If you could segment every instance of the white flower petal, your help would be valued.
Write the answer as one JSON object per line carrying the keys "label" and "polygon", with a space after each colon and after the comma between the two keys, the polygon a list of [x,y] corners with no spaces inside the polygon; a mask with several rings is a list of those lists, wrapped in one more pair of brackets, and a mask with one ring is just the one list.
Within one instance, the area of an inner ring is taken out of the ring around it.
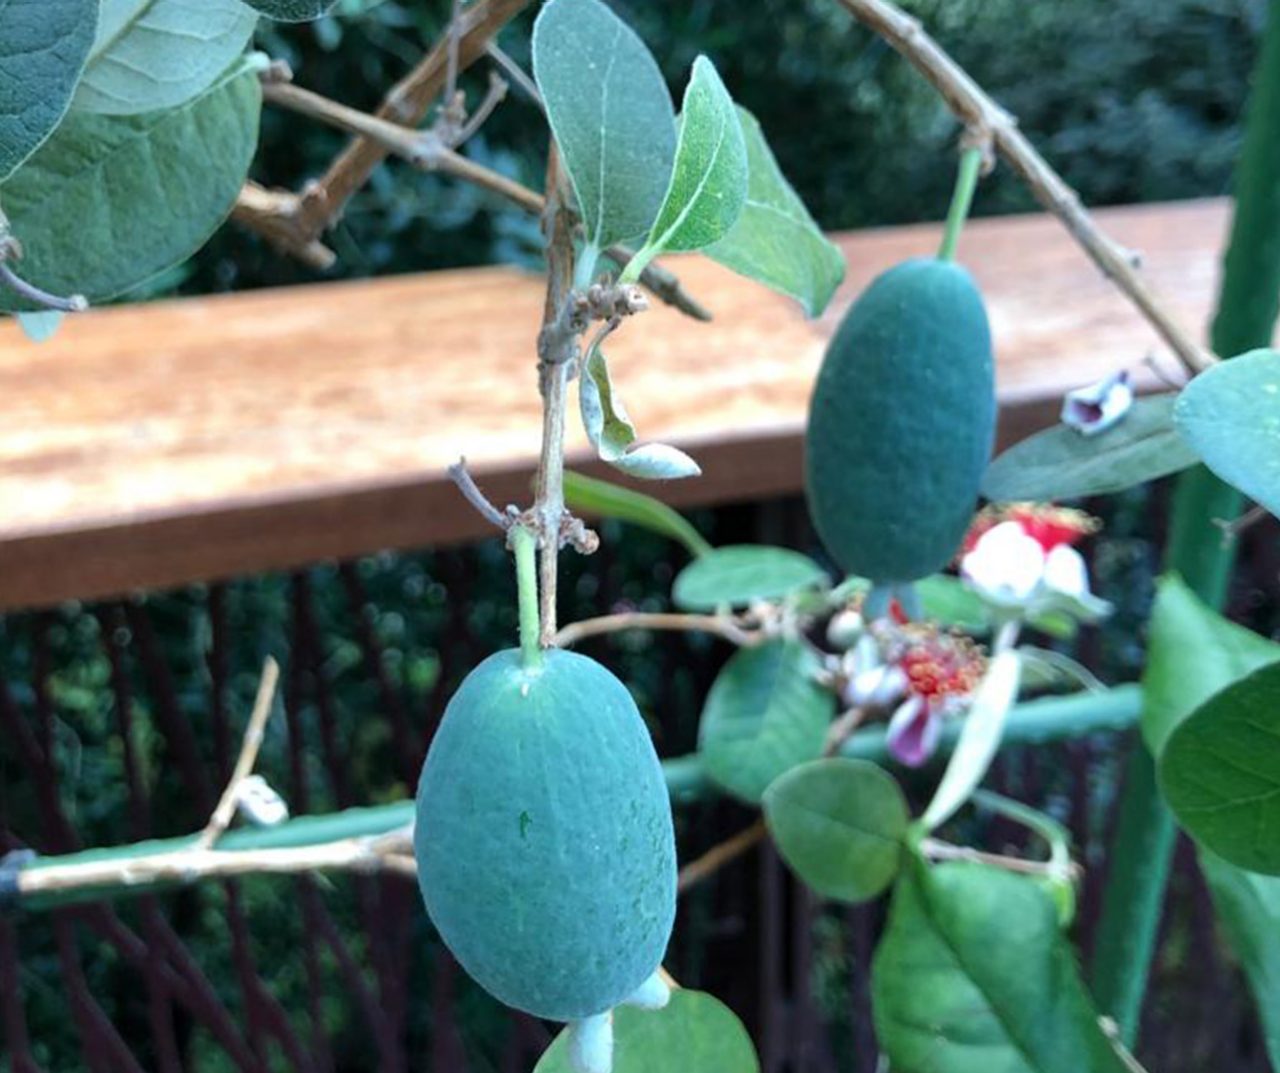
{"label": "white flower petal", "polygon": [[1038,542],[1028,535],[1018,522],[1008,521],[995,526],[980,537],[975,546],[961,561],[961,574],[976,590],[998,602],[1021,602],[1030,598],[1042,583],[1046,557],[1043,549]]}
{"label": "white flower petal", "polygon": [[1068,392],[1064,399],[1061,414],[1061,421],[1087,437],[1096,435],[1112,427],[1126,415],[1132,406],[1134,397],[1127,372],[1121,371],[1091,385]]}
{"label": "white flower petal", "polygon": [[283,822],[289,818],[289,810],[283,798],[259,775],[250,775],[244,779],[239,788],[237,799],[237,809],[251,823],[258,826],[274,826]]}
{"label": "white flower petal", "polygon": [[1043,574],[1045,586],[1054,592],[1078,598],[1089,595],[1089,585],[1087,569],[1084,559],[1077,550],[1067,545],[1059,545],[1050,552],[1045,561]]}

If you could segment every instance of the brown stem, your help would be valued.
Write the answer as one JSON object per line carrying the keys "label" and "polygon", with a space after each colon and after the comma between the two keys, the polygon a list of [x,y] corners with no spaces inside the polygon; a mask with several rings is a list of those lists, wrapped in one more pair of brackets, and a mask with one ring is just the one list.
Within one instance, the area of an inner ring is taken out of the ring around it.
{"label": "brown stem", "polygon": [[540,535],[539,581],[541,633],[540,642],[544,648],[553,646],[557,629],[558,559],[565,511],[563,483],[565,422],[569,379],[578,356],[580,332],[572,309],[575,256],[573,240],[574,215],[566,200],[564,177],[557,150],[552,146],[548,162],[544,221],[547,261],[547,288],[543,324],[538,341],[539,386],[543,402],[543,429],[533,512]]}
{"label": "brown stem", "polygon": [[1218,359],[1186,333],[1150,291],[1135,269],[1132,255],[1102,231],[1083,206],[1077,193],[1054,171],[1019,130],[1016,119],[998,105],[923,29],[921,23],[887,0],[837,0],[854,17],[883,38],[928,80],[972,135],[999,153],[1025,181],[1039,202],[1061,222],[1102,271],[1127,296],[1193,375],[1214,364]]}
{"label": "brown stem", "polygon": [[720,869],[763,841],[767,830],[763,819],[759,819],[754,824],[715,846],[680,870],[677,882],[677,890],[681,893],[712,875]]}
{"label": "brown stem", "polygon": [[[546,202],[544,195],[467,158],[447,146],[430,132],[421,132],[347,106],[286,82],[267,82],[262,89],[266,101],[379,144],[389,154],[397,155],[422,170],[444,173],[502,196],[526,211],[537,214],[545,212]],[[292,246],[296,197],[290,193],[265,190],[251,183],[244,189],[234,214],[235,218],[268,237],[272,242],[318,269],[331,266],[334,255],[317,241],[300,251]],[[712,315],[686,291],[674,273],[652,262],[641,275],[640,283],[661,300],[695,319],[709,321]],[[605,252],[620,267],[625,267],[635,252],[617,245]]]}

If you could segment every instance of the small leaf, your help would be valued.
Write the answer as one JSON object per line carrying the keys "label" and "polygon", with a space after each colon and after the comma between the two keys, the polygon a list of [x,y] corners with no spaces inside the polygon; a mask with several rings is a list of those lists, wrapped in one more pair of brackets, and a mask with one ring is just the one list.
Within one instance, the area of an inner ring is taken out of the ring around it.
{"label": "small leaf", "polygon": [[[243,68],[180,108],[125,117],[72,113],[49,142],[0,188],[0,201],[24,245],[23,274],[34,284],[53,293],[83,293],[93,302],[112,298],[193,254],[219,225],[233,206],[256,148],[261,92],[257,74]],[[0,294],[0,309],[17,309],[17,298]]]}
{"label": "small leaf", "polygon": [[1159,758],[1159,779],[1166,798],[1182,826],[1202,845],[1239,868],[1266,874],[1280,874],[1280,662],[1253,672],[1212,696],[1172,731]]}
{"label": "small leaf", "polygon": [[580,410],[586,434],[602,460],[634,477],[648,479],[676,479],[701,475],[700,467],[687,455],[675,448],[660,444],[632,448],[636,435],[635,429],[615,393],[605,357],[598,346],[593,346],[587,355],[579,381]]}
{"label": "small leaf", "polygon": [[974,693],[954,752],[921,822],[926,829],[932,830],[944,823],[970,798],[985,776],[998,750],[1007,718],[1017,698],[1020,676],[1020,657],[1016,651],[1007,650],[994,655],[982,681]]}
{"label": "small leaf", "polygon": [[1200,865],[1209,886],[1220,920],[1250,984],[1261,1021],[1272,1067],[1280,1068],[1280,878],[1259,876],[1239,869],[1202,848],[1199,855]]}
{"label": "small leaf", "polygon": [[929,868],[915,861],[905,868],[895,890],[886,932],[876,952],[871,976],[873,1013],[877,1037],[893,1069],[913,1073],[1123,1073],[1127,1069],[1103,1031],[1058,922],[1058,910],[1049,894],[1032,879],[981,865],[957,862]]}
{"label": "small leaf", "polygon": [[279,21],[292,22],[301,22],[317,19],[334,8],[339,0],[245,0],[248,4],[269,18]]}
{"label": "small leaf", "polygon": [[1066,499],[1115,492],[1180,471],[1196,463],[1196,454],[1177,432],[1173,422],[1174,396],[1165,395],[1139,399],[1122,422],[1102,433],[1088,437],[1061,423],[1028,438],[998,456],[988,468],[982,483],[982,494],[994,502]]}
{"label": "small leaf", "polygon": [[[723,1003],[707,993],[678,988],[672,994],[670,1002],[661,1010],[651,1011],[622,1006],[613,1011],[614,1052],[612,1073],[670,1073],[676,1060],[681,1073],[759,1073],[759,1063],[750,1037],[739,1020]],[[566,1029],[560,1033],[536,1065],[534,1073],[576,1073],[569,1060]]]}
{"label": "small leaf", "polygon": [[1219,690],[1248,673],[1280,659],[1280,645],[1227,620],[1201,601],[1178,576],[1170,575],[1160,579],[1150,622],[1146,665],[1142,680],[1143,695],[1142,732],[1151,754],[1158,756],[1175,727]]}
{"label": "small leaf", "polygon": [[674,167],[665,197],[645,245],[628,264],[621,281],[634,282],[652,258],[664,252],[699,250],[710,246],[729,234],[742,212],[748,188],[748,165],[745,141],[735,106],[712,62],[704,56],[697,57],[683,103]]}
{"label": "small leaf", "polygon": [[61,311],[47,311],[29,312],[17,314],[18,323],[29,340],[37,344],[45,342],[54,336],[66,317]]}
{"label": "small leaf", "polygon": [[9,177],[51,134],[66,114],[93,42],[98,18],[98,0],[8,0],[0,5],[0,137],[0,183]]}
{"label": "small leaf", "polygon": [[914,586],[922,606],[924,618],[974,633],[987,631],[990,625],[987,605],[977,594],[959,579],[948,575],[938,574],[915,581]]}
{"label": "small leaf", "polygon": [[1174,413],[1177,428],[1206,465],[1217,475],[1275,514],[1280,514],[1280,351],[1254,350],[1213,367],[1193,379],[1181,393]]}
{"label": "small leaf", "polygon": [[721,606],[744,607],[755,601],[780,599],[798,591],[828,584],[829,579],[824,570],[806,556],[789,549],[749,545],[741,545],[716,549],[687,566],[676,577],[673,588],[673,599],[676,605],[687,610],[712,611]]}
{"label": "small leaf", "polygon": [[804,883],[822,896],[856,904],[875,897],[890,885],[897,874],[909,821],[907,803],[896,781],[877,765],[861,760],[825,759],[797,766],[772,783],[764,794],[763,807],[770,834],[786,863]]}
{"label": "small leaf", "polygon": [[535,23],[532,48],[534,72],[555,139],[578,200],[589,254],[583,256],[594,264],[595,254],[611,245],[645,236],[657,214],[672,174],[676,142],[674,110],[667,85],[652,55],[637,35],[600,0],[550,0]]}
{"label": "small leaf", "polygon": [[706,255],[734,271],[797,300],[811,318],[823,313],[846,273],[844,255],[823,234],[777,164],[758,121],[748,110],[737,108],[747,151],[749,179],[747,197],[739,218],[729,234],[705,250]]}
{"label": "small leaf", "polygon": [[258,17],[239,0],[102,0],[98,32],[73,103],[75,110],[103,114],[128,115],[178,106],[193,98],[218,80],[249,43]]}
{"label": "small leaf", "polygon": [[742,649],[729,660],[711,687],[705,702],[699,729],[699,748],[708,776],[728,792],[751,804],[757,803],[769,785],[786,771],[821,754],[827,729],[835,713],[835,696],[818,686],[814,678],[818,669],[817,658],[800,641],[775,640],[757,647]]}
{"label": "small leaf", "polygon": [[567,471],[564,479],[566,504],[574,510],[629,522],[682,543],[693,556],[701,556],[711,551],[712,547],[688,521],[667,505],[649,496],[605,481]]}

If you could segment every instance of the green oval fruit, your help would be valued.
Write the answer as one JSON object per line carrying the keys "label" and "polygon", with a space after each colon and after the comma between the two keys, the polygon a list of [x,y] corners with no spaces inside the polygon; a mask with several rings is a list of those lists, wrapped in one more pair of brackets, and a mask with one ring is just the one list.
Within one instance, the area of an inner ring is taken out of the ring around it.
{"label": "green oval fruit", "polygon": [[884,583],[907,582],[939,571],[955,554],[971,521],[981,480],[993,446],[996,410],[990,329],[981,297],[969,273],[953,263],[923,258],[902,263],[879,276],[852,306],[828,348],[811,401],[806,440],[806,491],[815,527],[828,550],[846,572]]}
{"label": "green oval fruit", "polygon": [[434,926],[466,972],[502,1002],[542,1018],[571,1022],[606,1011],[634,993],[659,967],[675,921],[676,859],[670,804],[661,768],[646,728],[628,691],[608,670],[586,657],[559,650],[547,652],[540,667],[526,669],[516,649],[489,657],[468,676],[450,702],[424,766],[417,794],[415,844],[421,891]]}

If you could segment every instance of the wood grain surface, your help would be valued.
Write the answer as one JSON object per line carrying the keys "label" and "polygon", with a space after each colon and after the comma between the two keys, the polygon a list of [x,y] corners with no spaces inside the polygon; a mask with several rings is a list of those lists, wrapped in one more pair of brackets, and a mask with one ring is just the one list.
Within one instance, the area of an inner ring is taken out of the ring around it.
{"label": "wood grain surface", "polygon": [[[34,347],[10,321],[0,322],[0,608],[28,607],[273,569],[387,548],[408,548],[470,540],[486,530],[446,478],[445,467],[464,454],[481,484],[499,504],[525,499],[540,435],[533,346],[542,304],[541,280],[509,270],[488,268],[125,306],[72,317],[52,342]],[[608,347],[617,385],[642,436],[674,443],[698,457],[704,476],[651,489],[676,505],[706,504],[791,493],[800,489],[803,423],[810,387],[826,341],[848,304],[873,276],[902,258],[933,253],[941,231],[933,224],[841,234],[850,276],[824,318],[807,323],[796,306],[698,257],[668,261],[716,320],[700,326],[661,306],[618,333]],[[1146,388],[1159,383],[1141,363],[1150,355],[1178,375],[1155,335],[1049,217],[1034,215],[973,222],[959,249],[987,295],[997,347],[1004,442],[1051,422],[1062,392],[1124,366],[1134,367]],[[1202,333],[1213,300],[1229,208],[1224,201],[1200,201],[1100,211],[1103,225],[1140,254],[1153,286],[1188,325]],[[584,438],[574,422],[570,459],[585,465]]]}

